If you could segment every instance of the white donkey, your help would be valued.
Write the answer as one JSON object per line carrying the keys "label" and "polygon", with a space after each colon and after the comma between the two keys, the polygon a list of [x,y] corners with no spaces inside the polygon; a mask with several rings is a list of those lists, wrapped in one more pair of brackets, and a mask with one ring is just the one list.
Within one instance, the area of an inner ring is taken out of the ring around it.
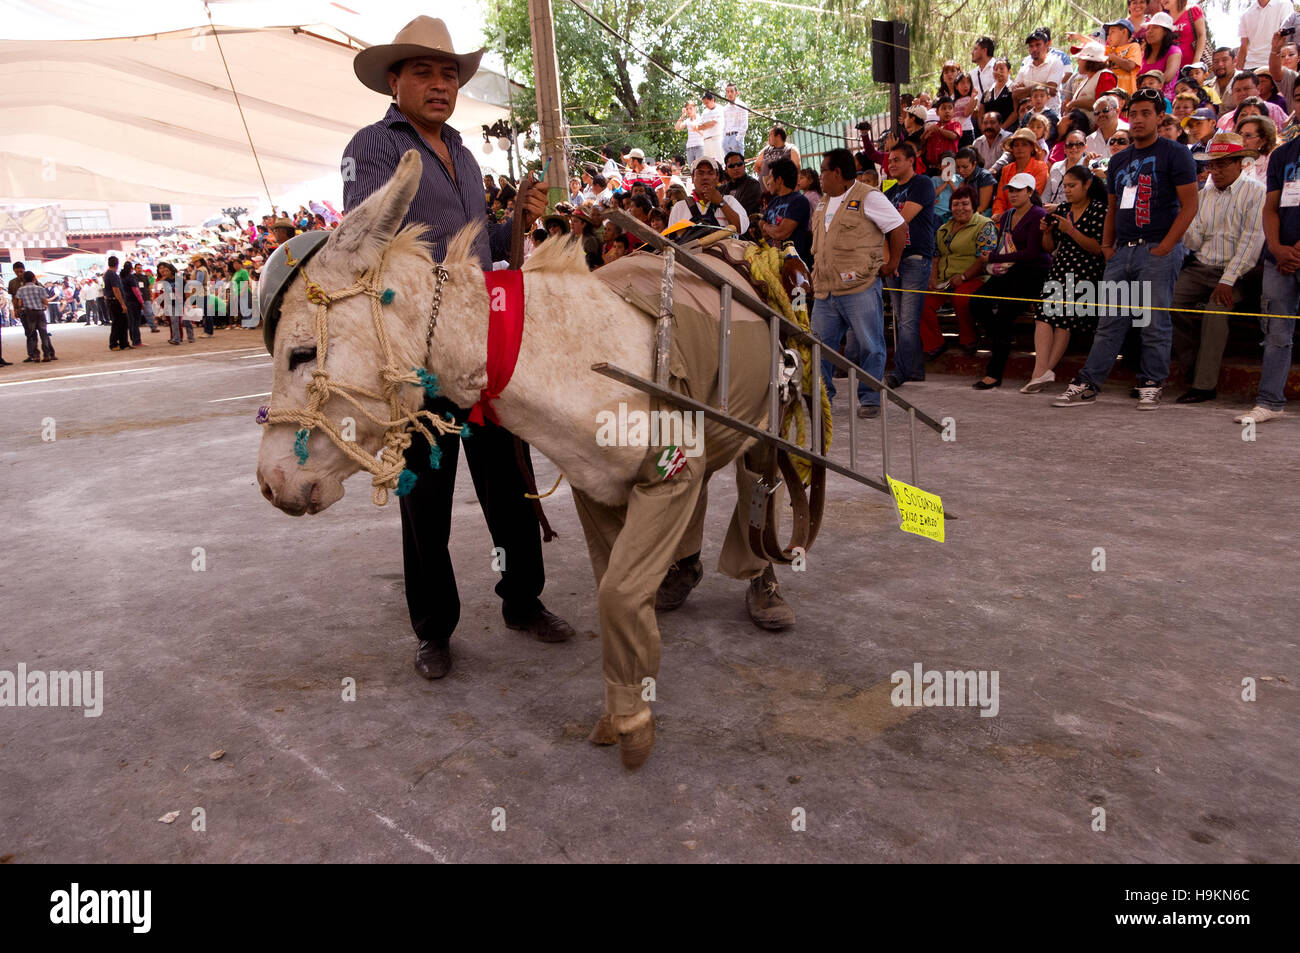
{"label": "white donkey", "polygon": [[[410,150],[387,185],[350,213],[287,285],[273,339],[273,390],[257,466],[262,495],[291,516],[320,512],[342,497],[344,480],[364,467],[373,473],[378,503],[413,475],[399,472],[412,426],[448,433],[451,425],[419,416],[426,385],[466,408],[478,401],[487,381],[488,291],[472,248],[481,225],[466,226],[450,243],[442,266],[434,263],[416,225],[398,231],[419,183],[420,157]],[[594,743],[621,743],[624,765],[634,769],[647,759],[655,735],[646,688],[657,675],[660,641],[652,602],[709,474],[739,456],[751,442],[726,427],[707,425],[702,456],[677,461],[679,471],[664,472],[666,434],[658,446],[596,439],[602,422],[622,404],[626,414],[653,409],[648,395],[589,369],[605,361],[653,379],[655,322],[587,270],[578,244],[549,240],[524,265],[526,318],[514,376],[493,405],[502,425],[544,453],[570,481],[597,578],[606,688],[605,711],[592,734]],[[764,426],[770,355],[766,323],[733,317],[730,412]],[[694,335],[678,314],[674,374],[684,366],[676,352],[691,341],[713,341],[713,354],[685,361],[696,370],[693,397],[715,400],[716,323]],[[727,545],[743,547],[743,527],[733,522]],[[339,427],[344,416],[355,418],[355,441]],[[691,383],[674,378],[674,387],[689,393]]]}

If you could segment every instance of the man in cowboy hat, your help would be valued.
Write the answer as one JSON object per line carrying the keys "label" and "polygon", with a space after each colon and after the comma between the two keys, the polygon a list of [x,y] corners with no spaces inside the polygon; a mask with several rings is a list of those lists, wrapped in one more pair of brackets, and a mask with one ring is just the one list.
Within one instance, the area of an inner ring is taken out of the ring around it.
{"label": "man in cowboy hat", "polygon": [[296,228],[292,220],[286,216],[281,215],[273,221],[271,231],[277,245],[282,244],[292,238],[296,233]]}
{"label": "man in cowboy hat", "polygon": [[[390,44],[363,49],[354,59],[354,72],[366,87],[394,99],[383,119],[359,131],[345,149],[342,165],[345,207],[351,210],[388,182],[404,152],[416,148],[424,161],[421,182],[403,224],[422,223],[436,259],[444,258],[448,242],[463,226],[486,219],[485,195],[477,162],[449,121],[454,111],[459,89],[475,74],[484,51],[456,53],[444,21],[421,15],[406,25]],[[459,620],[460,605],[448,549],[454,484],[460,444],[458,436],[440,437],[441,465],[436,471],[429,465],[430,447],[415,434],[406,464],[419,477],[411,493],[401,497],[406,594],[412,624],[419,643],[414,668],[427,679],[444,677],[451,667],[449,640]],[[545,583],[539,527],[517,459],[513,434],[488,422],[463,444],[478,497],[495,545],[507,554],[497,588],[506,624],[548,643],[571,638],[573,627],[545,609],[539,598]],[[475,247],[482,268],[508,257],[512,223],[508,221],[488,226]],[[516,212],[533,222],[546,207],[546,186],[536,182],[516,199]],[[424,407],[440,416],[450,413],[463,424],[467,413],[444,398],[429,398]]]}
{"label": "man in cowboy hat", "polygon": [[1171,306],[1173,325],[1173,354],[1186,369],[1195,368],[1191,388],[1177,399],[1177,403],[1196,403],[1215,399],[1222,357],[1228,334],[1228,315],[1242,299],[1239,280],[1257,264],[1264,244],[1262,213],[1266,189],[1260,179],[1242,175],[1243,161],[1258,158],[1258,152],[1244,147],[1242,136],[1232,133],[1215,134],[1206,150],[1193,156],[1197,162],[1209,165],[1211,183],[1201,191],[1196,213],[1182,240],[1189,252],[1176,281]]}

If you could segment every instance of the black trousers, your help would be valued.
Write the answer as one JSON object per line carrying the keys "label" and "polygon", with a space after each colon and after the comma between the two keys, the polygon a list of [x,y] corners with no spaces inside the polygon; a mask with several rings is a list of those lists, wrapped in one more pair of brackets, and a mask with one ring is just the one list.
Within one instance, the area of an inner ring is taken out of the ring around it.
{"label": "black trousers", "polygon": [[126,347],[130,344],[128,334],[128,320],[127,313],[123,307],[114,300],[106,299],[110,320],[110,347]]}
{"label": "black trousers", "polygon": [[142,312],[141,308],[137,305],[133,307],[128,301],[127,310],[127,325],[130,341],[133,346],[139,346],[141,342],[140,327]]}
{"label": "black trousers", "polygon": [[[504,571],[494,590],[503,602],[503,611],[514,617],[529,617],[542,607],[539,597],[545,585],[539,525],[531,501],[525,498],[526,485],[516,463],[513,434],[490,423],[482,427],[471,425],[471,436],[463,441],[456,435],[439,437],[440,469],[431,469],[429,442],[416,433],[406,456],[408,468],[418,476],[411,493],[399,498],[402,522],[405,589],[413,629],[418,639],[447,643],[460,620],[460,605],[451,557],[448,550],[457,466],[462,442],[478,499],[495,546],[504,551]],[[425,401],[425,409],[443,417],[450,411],[462,425],[468,414],[443,397]],[[484,572],[493,572],[493,553],[474,553],[470,564]],[[524,457],[532,468],[527,450]]]}
{"label": "black trousers", "polygon": [[[1022,301],[994,301],[982,297],[971,299],[971,315],[975,322],[986,330],[991,342],[991,355],[984,375],[1001,381],[1011,352],[1014,320],[1033,305]],[[1019,298],[1039,298],[1049,269],[1016,263],[1006,274],[992,276],[979,291],[980,295]]]}

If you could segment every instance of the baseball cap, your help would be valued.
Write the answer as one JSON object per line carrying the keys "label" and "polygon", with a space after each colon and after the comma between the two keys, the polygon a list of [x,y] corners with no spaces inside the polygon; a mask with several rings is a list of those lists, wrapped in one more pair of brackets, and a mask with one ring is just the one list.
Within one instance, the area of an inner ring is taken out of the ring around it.
{"label": "baseball cap", "polygon": [[719,163],[711,157],[707,156],[702,156],[695,161],[691,167],[691,174],[702,165],[706,164],[713,168],[716,173],[720,175],[723,173]]}
{"label": "baseball cap", "polygon": [[1171,16],[1166,12],[1162,10],[1149,18],[1146,22],[1146,27],[1155,26],[1159,26],[1171,31],[1174,29],[1174,22]]}
{"label": "baseball cap", "polygon": [[1104,24],[1104,28],[1108,30],[1110,27],[1120,26],[1127,30],[1131,35],[1134,31],[1134,24],[1127,18],[1122,18],[1115,21],[1108,22]]}
{"label": "baseball cap", "polygon": [[905,111],[919,121],[923,123],[927,120],[927,109],[923,106],[915,105],[907,108]]}
{"label": "baseball cap", "polygon": [[1194,113],[1184,118],[1180,123],[1185,130],[1192,122],[1204,121],[1217,122],[1217,115],[1214,107],[1201,107],[1194,111]]}
{"label": "baseball cap", "polygon": [[1012,176],[1008,183],[1008,188],[1023,189],[1027,188],[1032,189],[1036,188],[1036,180],[1033,175],[1026,172],[1022,172]]}
{"label": "baseball cap", "polygon": [[638,159],[645,160],[645,153],[640,148],[634,148],[626,154],[625,158],[630,159]]}

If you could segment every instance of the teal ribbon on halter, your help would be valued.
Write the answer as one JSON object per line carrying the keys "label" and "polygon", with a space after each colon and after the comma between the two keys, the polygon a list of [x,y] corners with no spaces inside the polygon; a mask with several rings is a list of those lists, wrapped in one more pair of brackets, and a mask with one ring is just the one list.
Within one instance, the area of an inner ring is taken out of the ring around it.
{"label": "teal ribbon on halter", "polygon": [[407,495],[410,493],[417,481],[417,475],[409,469],[404,469],[400,473],[396,487],[394,490],[395,495],[399,497]]}
{"label": "teal ribbon on halter", "polygon": [[425,368],[412,367],[412,371],[419,377],[420,384],[424,389],[428,397],[432,398],[437,397],[440,391],[438,379],[436,375],[429,372]]}
{"label": "teal ribbon on halter", "polygon": [[299,465],[304,465],[308,458],[309,454],[307,447],[309,432],[308,428],[302,428],[295,433],[294,452],[298,460]]}

